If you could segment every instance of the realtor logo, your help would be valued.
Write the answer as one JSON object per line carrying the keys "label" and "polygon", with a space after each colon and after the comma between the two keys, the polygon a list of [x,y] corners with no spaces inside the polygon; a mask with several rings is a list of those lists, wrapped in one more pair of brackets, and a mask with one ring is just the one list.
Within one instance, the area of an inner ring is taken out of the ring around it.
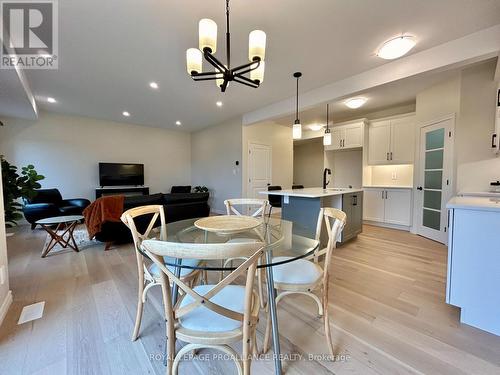
{"label": "realtor logo", "polygon": [[0,30],[0,36],[2,43],[0,62],[0,69],[57,69],[58,53],[57,0],[24,1],[20,0],[2,0],[0,4],[0,17],[2,24]]}

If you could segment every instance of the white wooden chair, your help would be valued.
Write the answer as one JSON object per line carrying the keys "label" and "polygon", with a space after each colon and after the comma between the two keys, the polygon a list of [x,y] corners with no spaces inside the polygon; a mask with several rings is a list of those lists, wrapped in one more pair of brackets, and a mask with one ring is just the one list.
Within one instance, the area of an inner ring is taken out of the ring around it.
{"label": "white wooden chair", "polygon": [[[225,200],[224,203],[226,207],[227,215],[245,216],[242,209],[248,209],[250,215],[245,215],[261,219],[263,222],[266,218],[266,212],[268,208],[271,209],[271,207],[268,200],[251,198],[235,198]],[[258,280],[258,289],[261,308],[266,307],[266,302],[264,299],[262,284],[264,277],[264,270],[260,268],[257,272]],[[228,243],[247,242],[254,242],[257,240],[250,238],[236,238],[228,240]],[[235,260],[245,261],[245,258],[228,258],[223,262],[223,267],[227,267],[228,263],[232,267]]]}
{"label": "white wooden chair", "polygon": [[[316,234],[316,239],[319,240],[323,221],[324,218],[328,234],[328,242],[327,247],[321,250],[319,248],[310,257],[293,261],[273,267],[274,286],[277,291],[276,304],[285,296],[293,294],[300,294],[308,296],[314,299],[318,306],[318,315],[323,316],[324,322],[325,334],[330,353],[333,357],[334,353],[329,324],[328,303],[328,292],[330,268],[330,264],[333,250],[346,223],[346,215],[343,211],[333,208],[321,208],[318,219]],[[264,340],[263,351],[266,352],[269,348],[270,330],[271,332],[270,319],[268,319]],[[325,255],[324,265],[322,269],[318,262],[319,256]],[[272,259],[275,262],[285,261],[288,257],[277,257]]]}
{"label": "white wooden chair", "polygon": [[[167,329],[167,374],[177,374],[179,362],[186,353],[201,348],[213,348],[230,355],[235,361],[239,374],[250,375],[251,353],[256,354],[256,340],[255,335],[259,309],[258,297],[253,290],[257,262],[264,252],[263,242],[209,244],[189,243],[172,243],[154,240],[145,240],[142,247],[162,272],[161,279]],[[245,257],[245,261],[235,270],[215,285],[201,285],[193,288],[175,276],[171,270],[164,266],[161,258],[166,256],[187,259],[221,260],[230,257]],[[172,297],[169,282],[177,284],[184,293],[172,306]],[[241,359],[229,345],[241,341],[243,347]],[[175,355],[175,344],[177,339],[187,344]],[[230,284],[243,275],[246,281],[244,286]]]}
{"label": "white wooden chair", "polygon": [[[140,250],[143,241],[147,239],[152,235],[155,224],[160,218],[159,236],[159,240],[166,241],[167,235],[166,223],[163,205],[150,205],[130,209],[124,212],[121,216],[121,220],[130,230],[133,238],[135,249],[138,271],[138,299],[135,326],[132,336],[132,341],[136,340],[139,334],[140,325],[142,320],[143,306],[146,301],[147,293],[150,288],[160,284],[160,280],[161,272],[156,264],[148,260],[143,255]],[[181,270],[181,277],[185,282],[194,283],[200,275],[200,271],[196,270],[191,270],[185,268]],[[135,219],[146,215],[152,216],[144,233],[140,233],[137,228]],[[199,262],[188,260],[195,266]]]}

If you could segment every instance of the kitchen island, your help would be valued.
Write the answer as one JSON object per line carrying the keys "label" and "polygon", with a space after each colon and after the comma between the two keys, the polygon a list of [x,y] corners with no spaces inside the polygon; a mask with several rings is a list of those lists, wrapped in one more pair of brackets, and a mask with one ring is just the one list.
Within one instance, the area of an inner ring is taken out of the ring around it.
{"label": "kitchen island", "polygon": [[[298,224],[302,235],[313,238],[315,236],[318,216],[321,207],[330,207],[337,208],[345,212],[347,216],[347,222],[341,236],[340,242],[345,242],[361,233],[362,229],[362,224],[363,190],[354,188],[330,188],[324,189],[320,187],[318,188],[308,188],[288,190],[262,191],[259,194],[281,196],[282,214],[282,218]],[[326,244],[327,237],[325,227],[321,239],[322,244]]]}

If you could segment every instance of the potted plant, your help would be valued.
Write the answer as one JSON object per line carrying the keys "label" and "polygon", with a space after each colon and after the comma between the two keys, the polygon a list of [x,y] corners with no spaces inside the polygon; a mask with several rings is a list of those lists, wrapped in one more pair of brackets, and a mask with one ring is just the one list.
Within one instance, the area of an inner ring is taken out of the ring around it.
{"label": "potted plant", "polygon": [[17,225],[17,221],[23,218],[21,213],[22,205],[18,202],[19,198],[27,200],[34,198],[37,194],[36,189],[42,188],[38,181],[45,179],[45,176],[38,174],[33,165],[22,167],[21,171],[21,175],[18,174],[17,167],[11,164],[1,155],[0,156],[2,174],[3,196],[5,215],[5,223],[8,228]]}

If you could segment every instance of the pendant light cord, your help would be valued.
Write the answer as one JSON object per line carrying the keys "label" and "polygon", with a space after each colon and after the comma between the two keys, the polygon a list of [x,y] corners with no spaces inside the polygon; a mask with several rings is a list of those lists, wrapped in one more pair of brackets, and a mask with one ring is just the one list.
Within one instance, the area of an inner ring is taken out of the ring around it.
{"label": "pendant light cord", "polygon": [[327,104],[327,113],[326,128],[328,131],[329,127],[329,104]]}
{"label": "pendant light cord", "polygon": [[297,77],[296,88],[296,119],[295,123],[298,123],[299,121],[298,115],[299,99],[299,78],[301,77]]}
{"label": "pendant light cord", "polygon": [[226,0],[226,46],[227,64],[227,68],[230,69],[230,40],[229,21],[229,15],[230,9],[229,4],[229,0]]}

